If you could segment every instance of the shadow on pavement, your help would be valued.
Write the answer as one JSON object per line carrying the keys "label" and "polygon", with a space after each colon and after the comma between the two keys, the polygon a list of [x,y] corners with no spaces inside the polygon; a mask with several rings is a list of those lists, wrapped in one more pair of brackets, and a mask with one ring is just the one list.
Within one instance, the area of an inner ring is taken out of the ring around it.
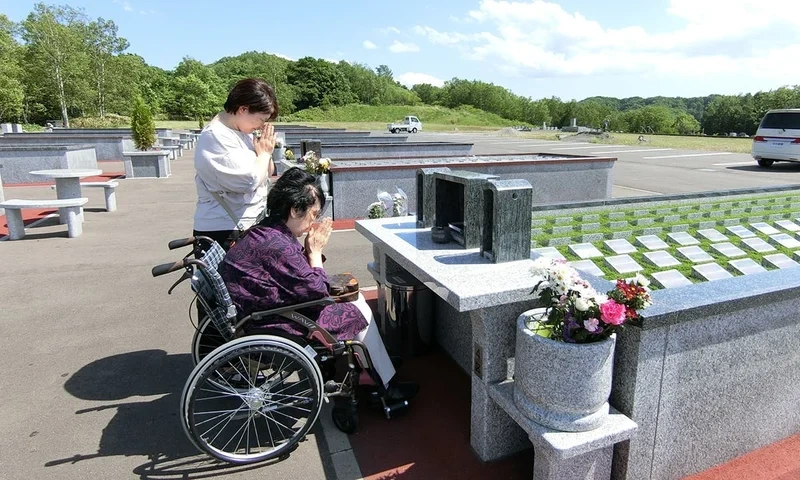
{"label": "shadow on pavement", "polygon": [[[73,463],[108,456],[146,456],[149,461],[135,468],[132,473],[147,479],[169,478],[196,479],[237,473],[270,465],[286,459],[288,455],[274,460],[253,465],[237,466],[217,461],[197,450],[183,432],[179,416],[181,391],[193,365],[189,354],[169,354],[162,350],[143,350],[106,357],[87,364],[68,379],[64,386],[67,392],[80,399],[92,401],[116,401],[108,404],[76,411],[76,415],[87,415],[109,409],[117,409],[117,413],[103,430],[97,453],[77,453],[70,457],[45,462],[46,467]],[[118,402],[133,397],[146,397],[155,395],[165,395],[154,400]]]}

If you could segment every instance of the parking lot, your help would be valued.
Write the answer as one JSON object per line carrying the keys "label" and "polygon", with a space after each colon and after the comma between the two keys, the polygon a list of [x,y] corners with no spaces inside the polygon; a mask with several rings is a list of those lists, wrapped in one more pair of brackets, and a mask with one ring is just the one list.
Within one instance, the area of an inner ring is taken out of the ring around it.
{"label": "parking lot", "polygon": [[616,157],[618,161],[614,168],[614,185],[612,197],[657,195],[792,184],[800,184],[800,164],[777,163],[770,169],[760,168],[750,155],[725,152],[716,152],[648,147],[645,143],[641,146],[593,144],[585,142],[551,141],[477,133],[420,133],[410,137],[408,141],[456,141],[475,142],[473,152],[477,154],[498,153],[540,153],[574,155],[607,156]]}

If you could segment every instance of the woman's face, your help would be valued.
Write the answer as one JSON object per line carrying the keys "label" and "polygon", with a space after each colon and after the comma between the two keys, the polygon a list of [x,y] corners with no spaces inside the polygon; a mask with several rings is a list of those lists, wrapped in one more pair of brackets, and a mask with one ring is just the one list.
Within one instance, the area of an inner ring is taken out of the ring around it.
{"label": "woman's face", "polygon": [[236,114],[236,125],[238,130],[246,134],[251,134],[256,130],[261,129],[270,117],[269,114],[261,112],[249,112],[248,107],[240,106]]}
{"label": "woman's face", "polygon": [[314,205],[308,208],[305,213],[292,209],[286,223],[287,226],[292,232],[295,237],[300,237],[310,231],[312,226],[318,219],[321,213],[320,201],[317,199]]}

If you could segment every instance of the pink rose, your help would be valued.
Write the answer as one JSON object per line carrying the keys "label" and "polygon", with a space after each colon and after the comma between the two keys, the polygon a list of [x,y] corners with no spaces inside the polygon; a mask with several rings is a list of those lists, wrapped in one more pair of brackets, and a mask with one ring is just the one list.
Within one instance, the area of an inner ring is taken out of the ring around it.
{"label": "pink rose", "polygon": [[625,314],[626,312],[625,305],[620,304],[610,298],[609,300],[600,305],[601,318],[605,323],[613,325],[620,325],[624,322],[626,317]]}

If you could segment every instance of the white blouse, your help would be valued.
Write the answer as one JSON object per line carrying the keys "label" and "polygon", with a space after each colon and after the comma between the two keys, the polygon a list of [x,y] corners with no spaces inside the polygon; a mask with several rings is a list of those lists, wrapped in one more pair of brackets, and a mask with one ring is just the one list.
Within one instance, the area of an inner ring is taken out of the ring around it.
{"label": "white blouse", "polygon": [[194,159],[196,173],[195,180],[198,197],[194,219],[194,229],[200,231],[236,230],[236,225],[224,208],[210,192],[217,192],[224,200],[245,229],[250,227],[266,207],[266,200],[269,183],[268,175],[262,175],[253,170],[257,158],[251,136],[225,126],[216,116],[204,129],[198,139]]}

